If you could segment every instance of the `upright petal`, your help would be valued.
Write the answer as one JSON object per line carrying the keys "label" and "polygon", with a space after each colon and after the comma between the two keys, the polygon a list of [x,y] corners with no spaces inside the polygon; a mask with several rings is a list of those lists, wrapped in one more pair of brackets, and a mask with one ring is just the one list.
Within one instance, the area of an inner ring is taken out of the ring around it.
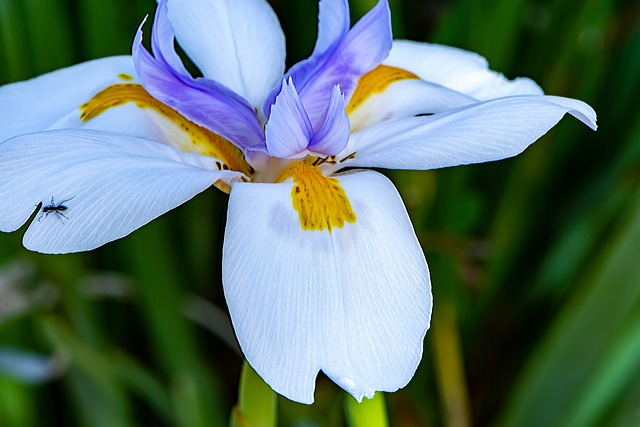
{"label": "upright petal", "polygon": [[418,117],[388,121],[365,129],[352,135],[349,146],[343,153],[350,158],[342,163],[342,167],[366,166],[399,169],[432,169],[498,160],[517,155],[543,135],[568,113],[581,121],[591,128],[596,130],[596,115],[592,108],[579,100],[549,96],[524,95],[497,99],[476,104],[428,117]]}
{"label": "upright petal", "polygon": [[[26,232],[23,242],[27,249],[47,253],[66,253],[90,250],[122,237],[188,200],[221,179],[227,182],[242,175],[234,172],[217,170],[214,159],[193,154],[183,153],[164,145],[145,140],[109,133],[84,130],[59,130],[20,136],[0,143],[0,196],[7,207],[0,212],[0,231],[14,231],[24,224],[41,203],[40,210]],[[60,215],[50,209],[61,204],[66,208]]]}
{"label": "upright petal", "polygon": [[[387,56],[391,48],[392,40],[390,13],[387,0],[380,0],[377,5],[354,26],[341,40],[337,40],[330,44],[334,47],[322,52],[316,50],[310,58],[295,65],[286,75],[292,77],[311,120],[316,131],[322,126],[331,95],[331,90],[337,83],[348,100],[351,95],[359,78],[379,65]],[[269,101],[275,98],[276,93],[272,93],[265,108],[268,114],[270,106]],[[338,35],[334,30],[331,34]],[[328,43],[322,42],[323,46]]]}
{"label": "upright petal", "polygon": [[175,31],[178,41],[206,78],[219,82],[249,101],[252,106],[260,108],[270,90],[277,85],[284,72],[285,58],[285,45],[284,36],[275,14],[266,0],[223,0],[217,1],[195,0],[168,0],[169,19]]}
{"label": "upright petal", "polygon": [[311,154],[318,155],[323,157],[335,155],[342,151],[346,146],[348,142],[350,133],[350,122],[346,112],[346,103],[338,84],[332,90],[332,94],[326,116],[323,125],[313,137],[310,142],[308,148]]}
{"label": "upright petal", "polygon": [[515,95],[539,95],[543,93],[539,86],[531,80],[526,78],[506,79],[502,74],[489,70],[487,60],[478,54],[459,49],[440,45],[401,40],[394,40],[392,49],[384,64],[405,69],[417,75],[423,80],[441,85],[463,93],[479,100],[486,100]]}
{"label": "upright petal", "polygon": [[320,0],[319,4],[318,25],[318,34],[314,50],[313,55],[319,55],[330,49],[346,35],[350,28],[350,21],[348,0]]}
{"label": "upright petal", "polygon": [[234,184],[230,199],[223,256],[223,284],[235,331],[246,358],[262,378],[277,392],[292,400],[304,403],[312,403],[316,375],[321,369],[335,382],[359,400],[373,395],[375,391],[394,391],[406,385],[414,373],[422,355],[422,342],[429,325],[432,302],[427,265],[400,197],[391,183],[377,172],[359,172],[339,176],[337,180],[344,191],[356,216],[355,222],[327,231],[304,231],[298,214],[292,205],[293,183],[289,181],[279,184]]}
{"label": "upright petal", "polygon": [[283,81],[281,91],[277,98],[269,121],[266,126],[266,144],[269,155],[281,158],[298,157],[302,157],[306,155],[306,149],[309,142],[313,135],[313,130],[307,114],[299,98],[294,85],[290,77],[288,82]]}
{"label": "upright petal", "polygon": [[0,129],[0,141],[25,133],[41,131],[49,128],[59,120],[71,113],[79,112],[79,108],[96,94],[108,86],[116,84],[135,82],[135,73],[130,56],[119,56],[90,61],[53,72],[25,81],[11,84],[0,87],[0,115],[2,122]]}
{"label": "upright petal", "polygon": [[[146,90],[155,98],[174,109],[193,122],[230,141],[243,150],[264,150],[264,137],[254,109],[241,97],[227,88],[213,81],[205,79],[195,80],[181,71],[173,69],[166,58],[173,57],[171,53],[164,50],[168,47],[166,43],[156,41],[159,59],[152,57],[142,45],[142,32],[139,28],[132,47],[135,68]],[[157,12],[161,14],[162,8]]]}
{"label": "upright petal", "polygon": [[152,51],[156,59],[166,65],[179,75],[186,77],[191,77],[181,60],[175,51],[175,35],[168,18],[167,0],[159,0],[156,11],[152,31]]}

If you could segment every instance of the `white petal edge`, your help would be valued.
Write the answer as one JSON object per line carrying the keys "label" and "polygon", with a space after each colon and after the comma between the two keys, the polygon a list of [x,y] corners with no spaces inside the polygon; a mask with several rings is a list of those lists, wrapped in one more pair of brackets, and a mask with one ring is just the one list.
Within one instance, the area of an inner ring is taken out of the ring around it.
{"label": "white petal edge", "polygon": [[284,73],[285,61],[285,39],[277,17],[266,0],[224,0],[214,1],[192,0],[168,0],[168,16],[178,41],[188,55],[200,69],[205,77],[216,81],[228,87],[243,97],[255,107],[261,109],[267,94],[277,84]]}
{"label": "white petal edge", "polygon": [[577,118],[592,129],[596,129],[596,116],[594,110],[583,102],[573,99],[550,96],[514,96],[484,102],[431,116],[387,121],[352,134],[348,147],[343,151],[344,157],[355,152],[355,156],[343,163],[341,167],[373,167],[423,170],[499,160],[519,154],[549,130],[567,113]]}
{"label": "white petal edge", "polygon": [[535,82],[527,78],[506,79],[502,74],[490,70],[487,60],[478,54],[460,49],[446,46],[403,40],[394,40],[392,50],[383,64],[402,68],[415,74],[424,80],[442,85],[482,101],[497,98],[516,95],[540,95],[544,92]]}
{"label": "white petal edge", "polygon": [[374,171],[359,171],[337,176],[357,217],[356,221],[332,232],[303,231],[291,201],[292,183],[272,184],[235,183],[231,191],[223,255],[223,285],[236,335],[247,360],[256,371],[275,391],[292,400],[312,404],[316,375],[320,369],[358,400],[372,396],[377,391],[394,391],[405,386],[413,375],[421,359],[424,337],[430,323],[432,300],[427,264],[400,196],[389,180]]}
{"label": "white petal edge", "polygon": [[[90,250],[125,236],[162,214],[180,205],[206,189],[219,179],[228,181],[241,175],[235,172],[215,170],[215,159],[179,151],[151,141],[104,132],[85,130],[59,130],[19,136],[0,144],[0,196],[7,207],[0,212],[0,230],[7,232],[14,231],[25,223],[41,202],[42,206],[24,235],[23,244],[27,249],[45,253],[67,253]],[[42,208],[50,205],[52,196],[56,204],[65,200],[66,211],[62,212],[67,218],[57,216],[54,211],[45,215]]]}
{"label": "white petal edge", "polygon": [[135,79],[126,83],[135,83],[136,76],[130,56],[118,56],[94,60],[52,72],[29,80],[10,84],[0,87],[0,115],[2,122],[0,129],[0,141],[25,133],[41,131],[49,128],[60,119],[73,112],[80,114],[79,107],[88,101],[100,91],[111,85],[125,83],[119,76],[123,73]]}

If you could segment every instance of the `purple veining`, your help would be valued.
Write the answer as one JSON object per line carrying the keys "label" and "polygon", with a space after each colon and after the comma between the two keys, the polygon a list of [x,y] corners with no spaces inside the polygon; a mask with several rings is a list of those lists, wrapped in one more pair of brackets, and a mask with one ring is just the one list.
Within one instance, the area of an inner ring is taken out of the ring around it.
{"label": "purple veining", "polygon": [[135,68],[145,89],[154,97],[177,111],[190,120],[229,140],[244,151],[266,151],[264,135],[254,109],[239,95],[217,82],[203,78],[194,79],[183,66],[173,47],[174,36],[166,16],[166,1],[160,1],[156,14],[152,39],[153,57],[142,45],[142,30],[138,30],[133,44],[132,51]]}

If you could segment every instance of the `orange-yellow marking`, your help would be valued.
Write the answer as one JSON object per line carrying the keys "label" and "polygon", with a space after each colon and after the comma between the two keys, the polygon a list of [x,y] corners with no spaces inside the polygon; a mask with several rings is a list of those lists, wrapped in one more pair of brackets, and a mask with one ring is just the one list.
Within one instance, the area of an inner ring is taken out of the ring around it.
{"label": "orange-yellow marking", "polygon": [[419,77],[412,73],[403,69],[384,65],[380,65],[360,78],[353,94],[346,109],[347,114],[349,115],[366,101],[370,96],[384,92],[390,85],[396,82],[406,80],[419,80]]}
{"label": "orange-yellow marking", "polygon": [[127,81],[128,82],[133,80],[134,78],[128,74],[122,73],[118,75],[118,78],[123,81]]}
{"label": "orange-yellow marking", "polygon": [[[253,169],[245,160],[241,151],[227,140],[190,121],[176,111],[152,97],[140,84],[116,84],[105,89],[96,95],[88,102],[80,107],[81,113],[80,118],[83,122],[87,122],[97,117],[106,111],[130,103],[135,103],[138,108],[152,110],[172,123],[181,134],[186,134],[188,139],[184,144],[174,140],[176,147],[185,152],[192,152],[208,156],[221,161],[216,163],[220,170],[231,170],[241,172],[248,176],[252,175]],[[224,191],[229,189],[222,184],[217,186]]]}
{"label": "orange-yellow marking", "polygon": [[327,231],[331,233],[334,228],[342,228],[345,223],[356,223],[356,216],[352,209],[350,202],[337,179],[325,177],[318,168],[306,161],[292,164],[283,171],[277,181],[281,183],[292,177],[294,183],[291,194],[293,208],[298,212],[301,229],[309,231]]}

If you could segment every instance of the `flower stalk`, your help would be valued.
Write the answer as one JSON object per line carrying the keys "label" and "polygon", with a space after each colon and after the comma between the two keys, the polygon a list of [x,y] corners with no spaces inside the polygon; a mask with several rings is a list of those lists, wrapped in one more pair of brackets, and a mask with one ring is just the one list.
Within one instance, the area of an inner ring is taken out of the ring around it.
{"label": "flower stalk", "polygon": [[384,394],[379,392],[371,399],[366,399],[359,403],[351,396],[345,394],[345,413],[349,427],[388,427],[388,421]]}
{"label": "flower stalk", "polygon": [[241,371],[237,406],[233,408],[230,423],[230,427],[275,427],[277,424],[277,397],[275,393],[257,374],[245,360]]}

